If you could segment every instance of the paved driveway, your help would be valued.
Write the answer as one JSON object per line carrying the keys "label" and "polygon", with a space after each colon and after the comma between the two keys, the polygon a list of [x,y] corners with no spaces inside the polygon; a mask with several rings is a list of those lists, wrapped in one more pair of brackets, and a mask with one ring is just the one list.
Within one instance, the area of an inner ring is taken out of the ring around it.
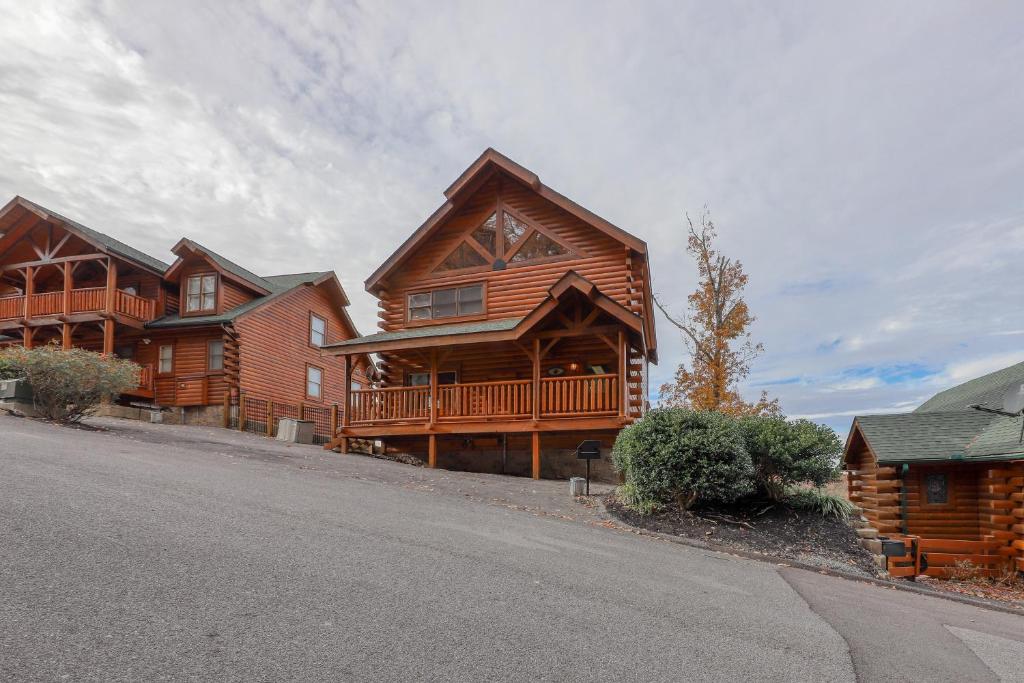
{"label": "paved driveway", "polygon": [[667,543],[605,526],[595,512],[567,499],[564,483],[432,471],[356,456],[342,456],[219,430],[112,422],[108,434],[62,428],[0,416],[0,662],[0,677],[6,680],[278,679],[569,680],[846,680],[995,679],[1022,676],[1024,619],[950,602],[898,592]]}

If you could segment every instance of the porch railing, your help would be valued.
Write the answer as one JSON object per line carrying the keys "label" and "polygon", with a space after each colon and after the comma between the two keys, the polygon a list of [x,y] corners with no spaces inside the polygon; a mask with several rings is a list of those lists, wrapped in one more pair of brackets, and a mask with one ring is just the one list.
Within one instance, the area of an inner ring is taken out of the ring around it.
{"label": "porch railing", "polygon": [[[442,385],[438,387],[437,420],[450,421],[488,418],[527,419],[533,417],[534,399],[534,384],[532,380],[505,380],[501,381]],[[619,376],[612,374],[541,378],[539,390],[539,416],[546,418],[613,415],[618,414],[621,401]],[[351,392],[350,425],[405,421],[424,422],[430,419],[431,402],[429,386],[357,390]]]}
{"label": "porch railing", "polygon": [[496,416],[511,417],[532,416],[532,380],[513,380],[504,381],[443,385],[438,387],[439,400],[438,411],[439,418],[467,418]]}
{"label": "porch railing", "polygon": [[93,288],[84,288],[71,290],[71,313],[102,311],[105,307],[106,299],[106,289],[102,287],[97,287]]}
{"label": "porch railing", "polygon": [[430,414],[430,394],[429,387],[400,387],[351,391],[350,423],[379,422],[390,422],[406,420],[427,420]]}
{"label": "porch railing", "polygon": [[29,314],[33,316],[57,315],[63,312],[63,291],[51,292],[33,294],[30,303]]}
{"label": "porch railing", "polygon": [[115,294],[115,312],[143,321],[147,321],[152,320],[155,316],[155,311],[156,301],[137,296],[121,290],[117,290]]}
{"label": "porch railing", "polygon": [[558,417],[583,415],[610,414],[617,413],[619,408],[618,376],[613,374],[573,377],[547,377],[541,379],[540,399],[542,415]]}
{"label": "porch railing", "polygon": [[24,314],[25,298],[23,295],[9,295],[0,297],[0,320],[21,318]]}
{"label": "porch railing", "polygon": [[[143,321],[149,321],[156,317],[156,301],[135,295],[122,290],[116,290],[114,297],[114,312]],[[70,289],[70,313],[100,312],[106,310],[107,298],[107,290],[103,287]],[[28,316],[50,316],[63,314],[64,310],[64,291],[54,291],[32,294],[29,304]],[[0,297],[0,320],[11,319],[19,319],[25,316],[25,295],[9,295]]]}

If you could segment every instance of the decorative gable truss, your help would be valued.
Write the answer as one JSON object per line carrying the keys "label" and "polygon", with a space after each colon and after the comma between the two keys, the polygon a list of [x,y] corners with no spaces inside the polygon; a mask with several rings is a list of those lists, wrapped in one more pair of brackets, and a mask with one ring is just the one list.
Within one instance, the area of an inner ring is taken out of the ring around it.
{"label": "decorative gable truss", "polygon": [[501,270],[510,265],[579,256],[576,252],[549,231],[527,220],[507,207],[501,206],[476,227],[468,232],[458,246],[431,269],[435,274],[468,269],[486,269]]}

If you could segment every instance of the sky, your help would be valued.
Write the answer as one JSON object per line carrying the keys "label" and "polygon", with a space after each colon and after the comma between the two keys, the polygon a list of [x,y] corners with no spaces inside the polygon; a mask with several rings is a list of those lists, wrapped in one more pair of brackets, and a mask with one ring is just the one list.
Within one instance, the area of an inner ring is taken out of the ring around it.
{"label": "sky", "polygon": [[[1024,309],[1018,296],[1024,245],[1024,3],[1000,2],[478,2],[27,2],[0,0],[0,201],[19,194],[166,260],[179,237],[192,238],[262,274],[335,269],[353,302],[350,311],[363,333],[376,329],[375,303],[361,283],[443,201],[442,190],[489,145],[536,172],[543,182],[649,243],[655,292],[680,312],[697,281],[685,249],[685,215],[708,207],[719,229],[719,249],[746,267],[754,338],[766,347],[743,387],[749,399],[763,390],[780,398],[785,413],[821,421],[845,434],[854,415],[909,410],[940,389],[1024,359]],[[660,364],[650,370],[653,387],[668,379],[687,354],[673,327],[659,319]]]}

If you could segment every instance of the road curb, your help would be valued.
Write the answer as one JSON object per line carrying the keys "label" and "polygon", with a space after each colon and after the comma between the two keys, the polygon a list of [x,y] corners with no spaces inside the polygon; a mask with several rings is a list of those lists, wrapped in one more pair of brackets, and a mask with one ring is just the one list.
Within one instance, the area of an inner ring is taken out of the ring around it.
{"label": "road curb", "polygon": [[592,497],[600,508],[600,516],[608,520],[622,525],[637,533],[692,548],[731,555],[774,565],[780,568],[796,568],[857,582],[872,584],[884,588],[919,594],[969,605],[984,609],[1020,616],[1024,616],[1024,609],[1011,606],[1002,603],[937,591],[908,582],[899,582],[856,574],[794,560],[787,558],[738,549],[730,546],[653,531],[632,525],[609,512],[602,498]]}

